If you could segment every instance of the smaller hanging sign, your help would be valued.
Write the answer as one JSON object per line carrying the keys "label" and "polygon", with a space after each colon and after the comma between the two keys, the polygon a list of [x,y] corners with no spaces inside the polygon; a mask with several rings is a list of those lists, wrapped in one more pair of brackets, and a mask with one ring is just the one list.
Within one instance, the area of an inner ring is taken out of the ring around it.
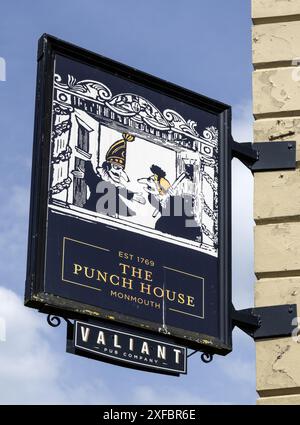
{"label": "smaller hanging sign", "polygon": [[187,373],[187,351],[186,347],[177,345],[162,337],[150,334],[143,334],[139,329],[139,335],[122,327],[96,323],[89,323],[81,321],[75,321],[74,325],[69,323],[68,334],[67,351],[71,353],[129,367],[156,372],[179,375]]}

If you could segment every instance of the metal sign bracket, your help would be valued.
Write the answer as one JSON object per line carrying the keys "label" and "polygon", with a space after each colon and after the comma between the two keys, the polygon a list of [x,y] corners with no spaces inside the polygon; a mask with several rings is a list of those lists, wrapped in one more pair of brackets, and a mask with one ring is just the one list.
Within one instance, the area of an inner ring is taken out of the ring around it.
{"label": "metal sign bracket", "polygon": [[249,143],[239,143],[233,140],[232,141],[232,156],[238,159],[253,172],[283,170],[292,169],[296,169],[296,141],[280,142],[271,142]]}
{"label": "metal sign bracket", "polygon": [[235,310],[233,306],[231,315],[232,321],[232,327],[236,326],[253,338],[255,340],[271,338],[286,337],[291,336],[293,331],[298,326],[293,323],[293,319],[297,317],[297,304],[292,304],[290,305],[281,305],[251,308],[240,310]]}

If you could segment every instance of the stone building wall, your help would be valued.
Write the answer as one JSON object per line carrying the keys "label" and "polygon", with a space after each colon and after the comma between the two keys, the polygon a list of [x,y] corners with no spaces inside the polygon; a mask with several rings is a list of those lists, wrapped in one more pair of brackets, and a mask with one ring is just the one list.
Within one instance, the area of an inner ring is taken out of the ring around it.
{"label": "stone building wall", "polygon": [[[300,102],[300,0],[252,0],[253,36],[253,110],[255,119],[254,128],[254,141],[259,142],[297,140],[297,169],[292,171],[264,172],[255,174],[254,218],[256,222],[255,235],[255,269],[257,280],[255,290],[256,306],[297,303],[300,317]],[[256,342],[257,370],[257,389],[259,396],[258,404],[300,404],[300,345],[290,337]]]}

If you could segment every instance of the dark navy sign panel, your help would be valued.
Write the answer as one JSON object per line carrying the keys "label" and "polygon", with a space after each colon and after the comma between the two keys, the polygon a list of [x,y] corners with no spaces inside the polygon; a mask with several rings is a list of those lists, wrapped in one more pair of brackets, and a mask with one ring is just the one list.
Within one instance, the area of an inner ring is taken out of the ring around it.
{"label": "dark navy sign panel", "polygon": [[[49,234],[47,248],[49,265],[46,269],[45,292],[80,302],[92,306],[133,317],[141,320],[155,322],[159,328],[164,325],[196,332],[206,332],[217,338],[219,330],[217,308],[212,309],[217,291],[217,280],[216,259],[194,251],[188,252],[185,248],[132,233],[103,224],[83,222],[73,228],[73,219],[50,211],[48,226],[56,231]],[[153,266],[146,266],[137,260],[142,257],[153,260]],[[132,260],[124,260],[124,253],[131,253]]]}
{"label": "dark navy sign panel", "polygon": [[40,41],[34,153],[26,294],[26,305],[74,318],[90,315],[154,332],[162,332],[192,348],[225,354],[231,350],[231,325],[229,315],[231,306],[230,187],[230,107],[45,35]]}
{"label": "dark navy sign panel", "polygon": [[175,374],[186,374],[187,370],[187,351],[185,347],[174,344],[162,337],[140,333],[136,334],[132,332],[119,327],[88,323],[80,321],[75,321],[72,331],[72,335],[68,342],[67,351],[95,358],[99,360],[107,360],[111,361],[138,369],[150,370]]}

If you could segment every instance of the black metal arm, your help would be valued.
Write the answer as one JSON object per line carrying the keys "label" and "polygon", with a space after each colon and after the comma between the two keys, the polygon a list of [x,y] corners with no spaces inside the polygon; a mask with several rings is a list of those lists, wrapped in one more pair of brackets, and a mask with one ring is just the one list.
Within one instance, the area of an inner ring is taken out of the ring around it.
{"label": "black metal arm", "polygon": [[296,303],[291,305],[282,305],[250,308],[237,311],[232,306],[232,312],[231,316],[232,320],[232,327],[236,326],[242,330],[254,339],[256,340],[260,339],[284,337],[291,336],[295,327],[292,323],[293,319],[297,317],[297,307]]}
{"label": "black metal arm", "polygon": [[296,169],[296,141],[280,142],[272,142],[250,143],[238,143],[232,139],[232,156],[238,159],[253,172],[264,171],[269,171],[291,169]]}

